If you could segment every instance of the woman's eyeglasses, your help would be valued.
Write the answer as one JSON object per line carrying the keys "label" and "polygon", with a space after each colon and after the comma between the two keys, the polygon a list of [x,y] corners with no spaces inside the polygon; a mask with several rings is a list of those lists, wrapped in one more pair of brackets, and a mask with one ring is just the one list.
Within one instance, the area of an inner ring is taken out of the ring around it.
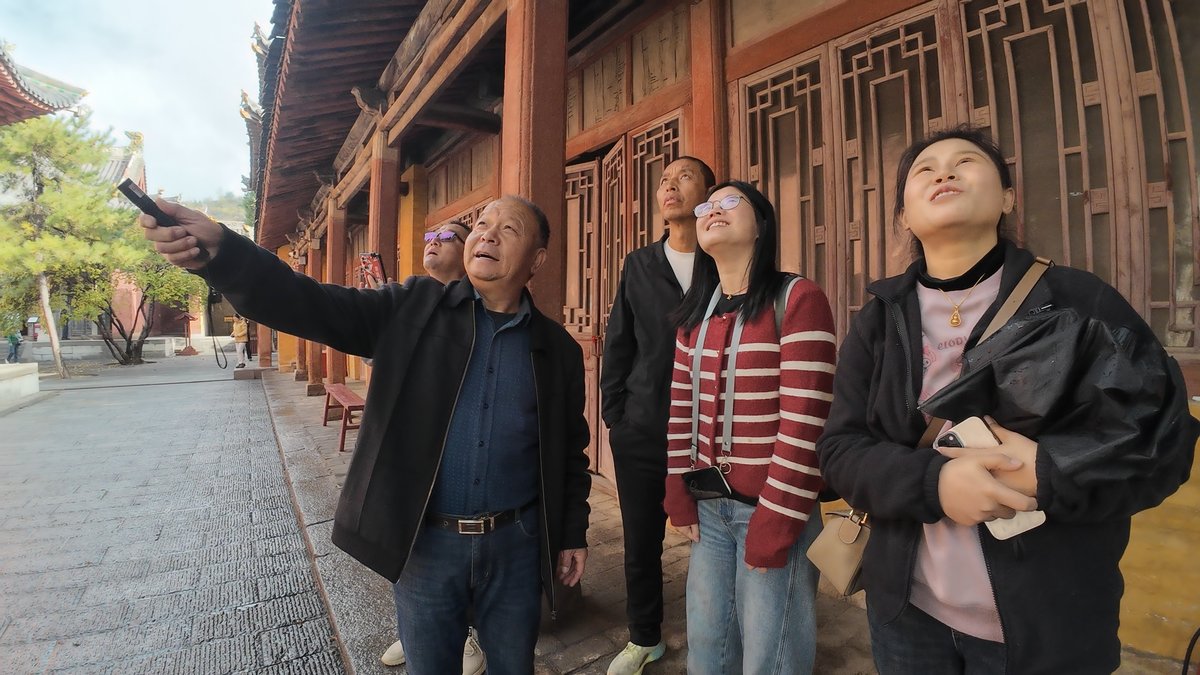
{"label": "woman's eyeglasses", "polygon": [[424,235],[424,242],[431,242],[436,240],[442,243],[446,243],[454,239],[457,239],[465,245],[465,241],[455,232],[451,230],[447,230],[439,232],[426,232]]}
{"label": "woman's eyeglasses", "polygon": [[719,206],[723,210],[729,210],[737,207],[745,198],[741,195],[736,194],[732,194],[724,197],[719,200],[711,202],[702,202],[694,207],[693,213],[697,218],[702,217],[713,211],[713,209]]}

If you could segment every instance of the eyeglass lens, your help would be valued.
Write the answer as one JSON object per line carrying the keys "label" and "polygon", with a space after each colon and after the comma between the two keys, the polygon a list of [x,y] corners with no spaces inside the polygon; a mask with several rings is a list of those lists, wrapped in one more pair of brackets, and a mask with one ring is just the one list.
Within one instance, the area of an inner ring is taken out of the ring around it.
{"label": "eyeglass lens", "polygon": [[742,196],[734,194],[728,195],[715,202],[702,202],[695,207],[694,212],[697,218],[708,214],[717,206],[724,210],[728,210],[736,207],[742,201]]}

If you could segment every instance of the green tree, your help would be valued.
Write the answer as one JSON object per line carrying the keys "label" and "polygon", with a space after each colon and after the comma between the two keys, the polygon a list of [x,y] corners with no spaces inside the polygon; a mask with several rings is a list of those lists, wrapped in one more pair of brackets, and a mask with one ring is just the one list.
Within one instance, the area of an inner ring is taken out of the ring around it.
{"label": "green tree", "polygon": [[[77,285],[83,272],[101,266],[135,261],[145,246],[134,249],[129,235],[135,221],[132,209],[115,206],[113,185],[99,176],[99,170],[108,159],[112,144],[108,135],[90,131],[87,111],[79,114],[40,117],[0,128],[0,192],[5,198],[0,201],[0,269],[19,282],[35,282],[39,314],[50,339],[56,367],[61,378],[69,377],[62,360],[54,309],[61,307],[61,296],[51,292],[55,287]],[[17,283],[18,289],[27,287],[28,283]]]}
{"label": "green tree", "polygon": [[[132,254],[122,260],[115,269],[112,265],[92,263],[73,276],[69,314],[73,318],[87,318],[95,322],[112,356],[123,366],[143,363],[143,346],[153,327],[157,306],[161,304],[184,309],[192,298],[202,297],[207,288],[203,280],[168,263],[141,242],[134,241]],[[123,316],[112,306],[118,285],[122,282],[137,289],[137,304],[131,316]]]}

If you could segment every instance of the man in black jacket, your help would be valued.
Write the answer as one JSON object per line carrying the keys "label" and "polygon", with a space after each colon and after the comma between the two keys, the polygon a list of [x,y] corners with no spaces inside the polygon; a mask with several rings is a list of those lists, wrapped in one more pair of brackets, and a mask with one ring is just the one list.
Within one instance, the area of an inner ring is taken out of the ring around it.
{"label": "man in black jacket", "polygon": [[[554,578],[569,586],[578,583],[585,566],[589,488],[582,354],[570,334],[538,312],[524,286],[545,260],[549,228],[542,210],[520,197],[506,197],[488,204],[465,243],[466,279],[445,286],[425,276],[371,290],[319,283],[291,270],[275,256],[193,210],[164,202],[159,205],[181,225],[159,228],[150,216],[140,218],[146,236],[169,262],[199,272],[243,314],[282,331],[325,344],[346,353],[375,358],[359,439],[337,508],[332,536],[335,545],[402,588],[402,635],[411,674],[437,675],[459,671],[470,606],[491,674],[531,673],[540,612],[539,585],[555,613]],[[202,246],[211,256],[211,263],[197,260]]]}
{"label": "man in black jacket", "polygon": [[696,245],[694,208],[706,198],[708,189],[716,183],[714,173],[702,160],[683,156],[665,167],[657,192],[658,204],[669,230],[661,240],[630,253],[625,259],[620,282],[607,325],[601,381],[603,422],[609,427],[623,526],[630,642],[608,667],[609,675],[637,674],[646,663],[661,658],[665,650],[660,634],[663,615],[662,565],[661,560],[666,518],[664,510],[669,389],[676,330],[669,317],[690,285]]}

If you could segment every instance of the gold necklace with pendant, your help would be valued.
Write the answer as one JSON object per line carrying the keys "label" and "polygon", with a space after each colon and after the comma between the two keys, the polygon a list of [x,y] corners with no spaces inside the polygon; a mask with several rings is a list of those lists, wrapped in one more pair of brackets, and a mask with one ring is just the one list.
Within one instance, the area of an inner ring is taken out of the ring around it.
{"label": "gold necklace with pendant", "polygon": [[939,290],[945,298],[952,306],[953,309],[949,319],[949,325],[956,328],[960,326],[962,322],[960,312],[960,308],[969,298],[975,289],[986,275],[983,275],[972,285],[962,300],[957,303],[952,301],[944,289],[939,288]]}

